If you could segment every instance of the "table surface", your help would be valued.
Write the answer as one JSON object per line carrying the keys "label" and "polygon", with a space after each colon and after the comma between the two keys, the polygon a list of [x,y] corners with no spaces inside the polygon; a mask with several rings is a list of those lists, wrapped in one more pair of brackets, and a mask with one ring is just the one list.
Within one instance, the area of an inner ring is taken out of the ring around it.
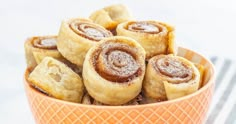
{"label": "table surface", "polygon": [[[210,113],[222,112],[223,109],[225,113],[211,114],[207,122],[211,123],[215,122],[236,123],[235,120],[226,121],[229,116],[236,119],[236,116],[231,112],[236,112],[235,102],[236,102],[234,94],[236,90],[235,84],[233,87],[228,86],[234,83],[231,82],[236,82],[235,79],[231,79],[235,73],[235,67],[234,62],[236,59],[235,39],[236,19],[236,9],[234,0],[200,0],[196,1],[192,0],[172,1],[168,0],[162,1],[153,0],[141,1],[134,1],[116,0],[111,1],[105,0],[88,0],[84,1],[80,0],[63,1],[49,0],[39,0],[41,1],[29,0],[18,1],[16,0],[8,0],[6,1],[1,1],[0,8],[0,44],[0,59],[1,57],[0,72],[1,77],[0,88],[0,123],[6,124],[17,123],[32,124],[34,121],[29,109],[23,86],[23,75],[25,67],[24,49],[23,45],[26,38],[31,36],[42,35],[50,35],[57,34],[62,20],[67,18],[76,17],[88,17],[92,12],[105,6],[117,3],[121,3],[127,5],[135,18],[139,20],[157,20],[165,22],[175,26],[176,30],[176,41],[179,46],[187,47],[200,53],[213,60],[215,62],[217,73],[222,76],[217,78],[217,83],[221,82],[214,96],[213,104],[209,112]],[[226,99],[231,101],[223,103],[219,102],[222,98],[223,102]],[[227,72],[223,76],[220,72]]]}

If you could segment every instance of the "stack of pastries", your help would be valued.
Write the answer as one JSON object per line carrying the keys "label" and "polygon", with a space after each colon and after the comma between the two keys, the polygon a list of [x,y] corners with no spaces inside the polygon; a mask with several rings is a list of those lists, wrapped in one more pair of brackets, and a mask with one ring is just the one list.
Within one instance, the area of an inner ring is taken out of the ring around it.
{"label": "stack of pastries", "polygon": [[204,66],[200,65],[196,65],[188,60],[177,55],[177,48],[174,39],[174,28],[168,24],[154,20],[144,21],[134,20],[129,12],[127,7],[118,3],[117,5],[112,5],[96,11],[91,14],[88,19],[82,18],[74,18],[63,21],[57,36],[42,36],[32,37],[26,40],[25,45],[25,52],[28,70],[30,73],[27,79],[30,85],[45,94],[58,99],[84,104],[103,105],[137,105],[164,101],[174,99],[185,96],[194,92],[200,88],[204,72]]}

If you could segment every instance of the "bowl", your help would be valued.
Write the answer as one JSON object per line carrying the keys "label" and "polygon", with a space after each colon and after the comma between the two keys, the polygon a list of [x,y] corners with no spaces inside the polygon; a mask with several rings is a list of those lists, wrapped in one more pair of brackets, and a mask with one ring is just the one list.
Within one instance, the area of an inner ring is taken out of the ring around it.
{"label": "bowl", "polygon": [[56,124],[61,123],[71,124],[80,123],[191,123],[195,124],[198,123],[202,123],[205,121],[207,112],[212,98],[214,86],[214,82],[215,78],[214,68],[211,62],[207,59],[201,55],[191,50],[185,48],[179,47],[178,50],[178,56],[181,56],[195,63],[199,63],[205,66],[206,70],[204,76],[203,85],[198,91],[186,96],[173,100],[156,103],[139,105],[127,106],[104,106],[88,105],[75,103],[64,101],[50,97],[36,90],[29,85],[26,79],[30,71],[26,70],[24,78],[24,84],[26,93],[31,110],[35,120],[37,124],[54,123]]}

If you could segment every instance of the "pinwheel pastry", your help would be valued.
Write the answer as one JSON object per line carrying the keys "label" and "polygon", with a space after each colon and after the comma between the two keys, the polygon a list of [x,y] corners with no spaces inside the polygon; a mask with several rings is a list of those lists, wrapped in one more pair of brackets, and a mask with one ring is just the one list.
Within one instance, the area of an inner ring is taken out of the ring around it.
{"label": "pinwheel pastry", "polygon": [[71,62],[75,64],[80,67],[82,67],[85,55],[89,49],[103,38],[112,36],[112,33],[107,30],[101,26],[92,22],[92,21],[87,19],[75,18],[76,19],[71,19],[62,22],[61,26],[57,40],[58,40],[57,45],[58,49],[63,56]]}
{"label": "pinwheel pastry", "polygon": [[144,93],[146,97],[152,99],[149,101],[159,101],[175,99],[192,93],[198,90],[199,86],[200,79],[200,75],[198,70],[194,65],[193,63],[184,58],[178,56],[168,55],[159,55],[150,59],[147,66],[145,77],[143,85]]}
{"label": "pinwheel pastry", "polygon": [[116,4],[114,5],[108,6],[102,9],[96,11],[91,14],[89,18],[95,22],[96,23],[100,25],[101,25],[107,29],[112,31],[114,35],[115,33],[117,25],[121,23],[132,19],[132,17],[130,13],[129,12],[127,7],[121,4]]}
{"label": "pinwheel pastry", "polygon": [[24,43],[25,50],[25,54],[26,58],[27,66],[30,70],[32,70],[41,62],[44,57],[49,56],[50,56],[59,60],[63,60],[64,59],[57,49],[56,42],[56,36],[35,36],[37,37],[32,37],[26,40],[25,45]]}
{"label": "pinwheel pastry", "polygon": [[176,48],[174,40],[174,28],[164,23],[155,21],[127,21],[129,22],[125,22],[118,25],[116,30],[118,35],[130,37],[134,39],[140,43],[145,50],[146,52],[146,59],[150,59],[152,57],[156,55],[163,54],[176,54]]}
{"label": "pinwheel pastry", "polygon": [[86,55],[83,67],[83,78],[85,86],[89,94],[96,100],[102,103],[110,105],[120,105],[128,102],[135,98],[141,91],[142,85],[142,81],[144,76],[145,70],[145,52],[139,43],[132,39],[127,37],[116,36],[114,37],[106,38],[98,44],[91,48]]}
{"label": "pinwheel pastry", "polygon": [[42,61],[30,74],[28,78],[29,82],[35,87],[36,87],[50,96],[60,99],[73,102],[81,102],[83,95],[84,86],[80,77],[80,76],[73,71],[67,66],[63,63],[51,57],[45,57]]}

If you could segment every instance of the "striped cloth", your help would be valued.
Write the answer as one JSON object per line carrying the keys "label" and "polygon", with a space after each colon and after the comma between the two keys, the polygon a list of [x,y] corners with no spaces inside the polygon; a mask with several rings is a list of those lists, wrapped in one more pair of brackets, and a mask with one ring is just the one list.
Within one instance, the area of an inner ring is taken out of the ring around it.
{"label": "striped cloth", "polygon": [[216,57],[212,57],[211,60],[215,66],[216,72],[216,82],[215,89],[213,97],[208,114],[208,116],[206,120],[206,124],[236,124],[236,63],[228,59],[224,59]]}

